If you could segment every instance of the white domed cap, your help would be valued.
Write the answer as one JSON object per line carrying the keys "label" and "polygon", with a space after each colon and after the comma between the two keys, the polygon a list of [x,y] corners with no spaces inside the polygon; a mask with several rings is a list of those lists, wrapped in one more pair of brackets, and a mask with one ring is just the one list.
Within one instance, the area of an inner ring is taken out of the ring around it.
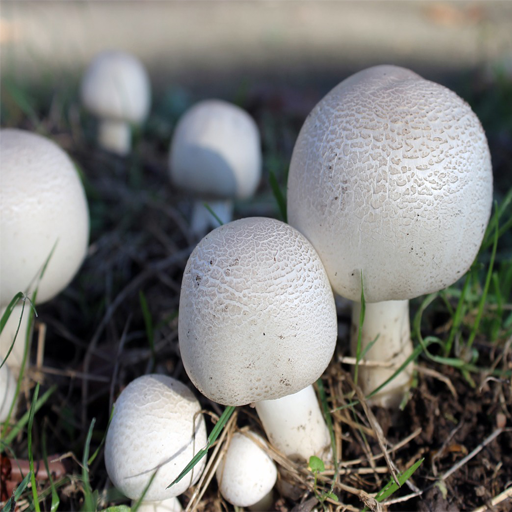
{"label": "white domed cap", "polygon": [[[6,420],[10,409],[15,397],[16,391],[16,381],[7,364],[4,364],[0,369],[0,423]],[[4,359],[0,357],[0,365]]]}
{"label": "white domed cap", "polygon": [[199,103],[186,112],[177,125],[171,144],[169,163],[171,179],[174,184],[195,194],[223,198],[246,198],[254,193],[260,181],[262,160],[259,133],[256,123],[244,110],[232,104],[218,100],[207,100]]}
{"label": "white domed cap", "polygon": [[[137,510],[139,512],[181,512],[183,509],[180,503],[176,497],[161,501],[142,501]],[[136,501],[132,502],[132,507],[135,505]]]}
{"label": "white domed cap", "polygon": [[191,391],[182,383],[170,377],[161,375],[146,375],[138,378],[131,382],[123,391],[115,404],[114,415],[108,430],[105,447],[105,463],[108,474],[115,487],[128,497],[134,500],[140,498],[154,472],[158,471],[144,498],[148,501],[162,501],[181,494],[197,481],[204,468],[205,458],[200,461],[189,474],[171,488],[167,488],[181,472],[197,452],[206,446],[206,430],[199,403]]}
{"label": "white domed cap", "polygon": [[141,123],[147,116],[150,105],[150,85],[147,73],[140,61],[130,54],[119,51],[106,51],[97,55],[87,69],[82,81],[81,90],[82,102],[89,111],[101,118],[116,119],[133,123]]}
{"label": "white domed cap", "polygon": [[311,244],[295,229],[280,221],[266,218],[245,218],[219,227],[202,239],[189,258],[183,278],[180,300],[179,331],[180,350],[185,368],[194,385],[210,399],[221,404],[237,406],[285,396],[296,392],[316,381],[328,365],[335,347],[337,335],[337,319],[332,291],[321,261]]}
{"label": "white domed cap", "polygon": [[37,302],[41,303],[52,298],[67,286],[79,268],[86,254],[89,232],[89,220],[88,209],[83,187],[73,163],[62,149],[50,140],[38,135],[19,130],[5,129],[0,131],[0,151],[1,159],[0,182],[0,231],[1,235],[0,252],[0,306],[6,306],[18,291],[24,291],[31,285],[30,293],[55,245],[54,251],[38,290]]}
{"label": "white domed cap", "polygon": [[262,500],[273,488],[277,479],[277,470],[273,461],[261,447],[250,438],[255,438],[265,446],[265,441],[259,436],[251,432],[247,435],[236,431],[231,440],[229,446],[220,463],[216,473],[217,480],[221,494],[231,504],[238,507],[248,507]]}
{"label": "white domed cap", "polygon": [[422,78],[409,70],[392,66],[377,66],[358,73],[344,81],[323,98],[306,120],[294,148],[288,181],[288,221],[305,235],[319,252],[335,291],[352,300],[360,300],[360,273],[363,273],[366,300],[370,302],[408,299],[446,287],[463,275],[476,256],[488,222],[492,200],[492,173],[490,155],[485,135],[478,118],[461,98],[445,87]]}

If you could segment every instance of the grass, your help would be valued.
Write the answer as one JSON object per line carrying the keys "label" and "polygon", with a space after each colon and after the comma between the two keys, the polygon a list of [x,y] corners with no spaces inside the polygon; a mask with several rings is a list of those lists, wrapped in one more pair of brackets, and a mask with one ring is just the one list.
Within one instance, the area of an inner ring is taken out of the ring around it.
{"label": "grass", "polygon": [[[134,144],[134,154],[124,161],[94,149],[94,122],[80,111],[74,92],[61,87],[56,93],[43,94],[12,82],[2,90],[1,124],[47,133],[66,149],[77,162],[90,204],[92,233],[90,253],[79,275],[63,294],[38,309],[32,355],[44,347],[44,359],[24,370],[17,385],[20,402],[15,422],[2,426],[1,451],[12,460],[29,459],[30,470],[15,487],[14,496],[7,496],[3,509],[10,510],[14,501],[23,510],[128,510],[126,500],[111,489],[104,467],[103,444],[115,396],[135,377],[153,371],[169,374],[188,381],[178,356],[177,323],[181,274],[193,244],[186,226],[187,203],[168,186],[166,175],[168,143],[177,118],[195,99],[183,91],[170,90],[161,97]],[[471,451],[492,433],[501,414],[510,427],[512,306],[512,189],[506,180],[500,180],[496,193],[496,202],[480,254],[468,274],[446,290],[412,302],[415,351],[390,380],[414,360],[418,366],[416,386],[403,414],[390,425],[387,417],[364,408],[365,397],[359,397],[351,381],[351,368],[334,360],[316,387],[329,430],[335,461],[316,461],[310,469],[269,451],[285,470],[281,477],[288,487],[276,493],[284,511],[312,496],[329,511],[341,504],[358,511],[367,503],[389,503],[420,491],[427,501],[436,481],[446,486],[447,498],[467,507],[484,503],[469,480],[477,466],[495,497],[512,478],[506,459],[507,431],[489,445],[486,462],[476,454],[465,480],[454,473],[448,485],[440,477],[462,459],[456,445]],[[294,138],[303,120],[292,116],[284,118],[265,103],[251,112],[262,126],[266,175],[259,197],[276,197],[271,214],[286,220],[286,174],[291,148],[282,142]],[[495,120],[495,112],[508,112],[509,107],[499,102],[510,97],[507,83],[485,93],[478,92],[468,98],[484,123],[492,149],[510,157],[502,133],[510,118]],[[200,397],[203,410],[214,411],[222,419],[212,426],[207,446],[200,457],[214,444],[220,455],[224,441],[220,431],[233,412]],[[34,469],[39,459],[48,470],[57,454],[70,462],[70,470],[63,476],[41,479]],[[201,506],[215,511],[222,506],[214,483],[202,490]],[[249,407],[238,410],[237,425],[262,430]],[[460,407],[480,400],[476,424]],[[496,173],[500,176],[511,175],[511,161],[501,157]],[[251,89],[245,86],[238,99],[250,105]],[[442,378],[448,379],[458,394],[459,401],[453,400]],[[50,113],[49,99],[59,105],[60,116]],[[340,325],[350,326],[348,313],[340,311]],[[244,207],[257,211],[261,204],[258,199]],[[426,431],[433,416],[437,421],[431,435]],[[390,504],[391,510],[405,510],[398,502]],[[443,403],[453,406],[450,421]],[[452,443],[444,446],[452,431],[456,430]],[[357,361],[364,359],[365,352],[359,350]],[[419,421],[422,431],[418,435],[415,421]],[[469,424],[473,435],[463,434]],[[340,346],[340,356],[346,355],[346,349]],[[41,325],[46,324],[46,338]],[[416,503],[412,497],[405,504]]]}

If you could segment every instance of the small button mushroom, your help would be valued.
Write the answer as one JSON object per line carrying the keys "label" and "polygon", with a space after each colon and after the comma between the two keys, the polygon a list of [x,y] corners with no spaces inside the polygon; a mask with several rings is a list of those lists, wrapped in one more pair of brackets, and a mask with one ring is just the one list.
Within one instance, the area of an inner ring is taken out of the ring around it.
{"label": "small button mushroom", "polygon": [[179,482],[167,489],[198,451],[206,446],[206,429],[199,403],[191,391],[185,385],[173,378],[161,375],[147,375],[135,379],[123,390],[115,404],[114,413],[107,434],[105,446],[105,463],[108,474],[114,486],[131,500],[138,500],[156,471],[156,475],[144,497],[144,501],[151,502],[167,500],[183,493],[198,480],[205,466],[205,458],[201,459],[191,472]]}
{"label": "small button mushroom", "polygon": [[[391,363],[391,368],[360,368],[362,390],[368,394],[390,377],[412,352],[409,323],[408,300],[444,288],[457,280],[468,270],[478,251],[489,219],[492,200],[492,173],[490,155],[484,131],[477,117],[463,100],[447,88],[424,79],[412,71],[394,66],[376,66],[357,73],[341,83],[322,99],[305,121],[293,151],[288,182],[288,219],[290,224],[302,232],[318,251],[336,293],[357,302],[361,296],[361,274],[363,275],[366,315],[362,333],[363,349],[379,334],[379,339],[364,357],[369,360]],[[376,404],[390,406],[398,404],[409,387],[412,365],[372,400]],[[359,310],[354,308],[352,349],[357,345]]]}
{"label": "small button mushroom", "polygon": [[260,181],[262,161],[259,132],[255,122],[244,110],[228,102],[217,100],[206,100],[197,104],[185,113],[178,123],[172,139],[169,158],[169,167],[171,180],[174,185],[193,194],[197,199],[194,203],[191,222],[191,232],[200,239],[212,227],[218,227],[218,222],[204,206],[205,201],[224,224],[232,220],[233,199],[243,199],[253,195]]}
{"label": "small button mushroom", "polygon": [[128,154],[131,149],[131,125],[141,124],[146,118],[149,111],[151,98],[149,78],[145,69],[138,59],[132,55],[121,51],[104,51],[97,55],[90,64],[84,75],[81,86],[81,97],[83,106],[99,119],[99,126],[98,141],[100,146],[106,150],[123,156]]}
{"label": "small button mushroom", "polygon": [[16,381],[14,376],[6,363],[2,365],[3,359],[0,357],[0,366],[1,364],[0,373],[0,423],[5,422],[16,395]]}
{"label": "small button mushroom", "polygon": [[[74,276],[85,257],[89,233],[89,215],[84,189],[73,163],[62,149],[45,137],[15,129],[2,129],[0,133],[0,149],[2,164],[0,175],[0,230],[1,234],[0,259],[2,271],[0,275],[0,307],[6,307],[19,290],[31,294],[37,285],[37,303],[48,301],[65,288]],[[47,260],[48,264],[40,283],[39,276]]]}
{"label": "small button mushroom", "polygon": [[[332,291],[321,261],[312,246],[297,230],[277,220],[262,218],[245,218],[219,227],[202,239],[189,258],[184,273],[180,298],[179,333],[180,350],[185,368],[194,385],[210,399],[221,404],[234,406],[255,403],[260,414],[270,401],[292,395],[311,385],[320,377],[332,357],[337,337],[337,319]],[[314,454],[321,456],[329,449],[329,437],[326,425],[308,421],[311,404],[300,401],[295,405],[302,411],[302,425],[310,439],[308,454],[295,442],[276,447],[288,456],[305,459]],[[290,433],[272,433],[272,424],[261,415],[269,439],[299,439]],[[284,428],[286,422],[275,422]]]}
{"label": "small button mushroom", "polygon": [[264,450],[253,439],[265,446],[265,441],[259,436],[252,432],[236,432],[231,439],[227,450],[224,454],[216,472],[216,476],[220,491],[223,497],[231,504],[238,507],[250,507],[264,500],[271,492],[277,480],[277,470],[274,463]]}

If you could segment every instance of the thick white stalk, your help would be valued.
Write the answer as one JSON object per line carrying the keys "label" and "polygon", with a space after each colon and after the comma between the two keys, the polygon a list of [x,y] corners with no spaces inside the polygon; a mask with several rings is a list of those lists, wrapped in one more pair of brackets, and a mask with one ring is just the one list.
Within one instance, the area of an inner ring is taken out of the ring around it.
{"label": "thick white stalk", "polygon": [[274,400],[267,400],[256,403],[255,406],[269,440],[274,447],[292,459],[307,461],[311,455],[315,455],[325,460],[330,457],[330,436],[312,385],[296,393]]}
{"label": "thick white stalk", "polygon": [[[410,355],[413,350],[410,334],[409,307],[409,300],[402,301],[388,301],[376,303],[366,303],[365,316],[361,339],[361,352],[363,353],[369,344],[378,337],[377,341],[373,345],[364,355],[364,361],[381,363],[386,366],[371,366],[359,365],[358,383],[366,396],[391,376]],[[369,401],[373,405],[393,408],[399,405],[410,386],[413,365],[409,364],[400,374]],[[356,356],[359,320],[361,309],[361,303],[354,303],[352,315],[351,342],[351,349],[353,356]]]}
{"label": "thick white stalk", "polygon": [[106,150],[117,154],[121,156],[125,156],[131,151],[131,129],[129,124],[125,121],[106,119],[104,119],[99,122],[98,133],[98,142],[101,147]]}
{"label": "thick white stalk", "polygon": [[219,226],[218,222],[211,212],[206,208],[205,204],[207,204],[224,225],[231,222],[233,210],[233,200],[201,200],[199,199],[194,201],[191,220],[191,231],[195,237],[200,239],[210,230]]}

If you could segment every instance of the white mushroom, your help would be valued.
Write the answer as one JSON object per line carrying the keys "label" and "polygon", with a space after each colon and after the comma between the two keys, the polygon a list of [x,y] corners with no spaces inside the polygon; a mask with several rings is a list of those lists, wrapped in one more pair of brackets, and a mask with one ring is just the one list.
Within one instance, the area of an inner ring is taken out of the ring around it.
{"label": "white mushroom", "polygon": [[241,199],[249,197],[254,193],[260,181],[262,160],[259,133],[256,123],[244,110],[228,102],[217,100],[207,100],[199,103],[186,112],[179,122],[172,138],[169,159],[170,178],[174,185],[193,194],[197,199],[194,204],[191,223],[191,231],[200,238],[212,227],[217,227],[218,223],[202,203],[207,203],[224,224],[232,220],[233,199]]}
{"label": "white mushroom", "polygon": [[273,461],[253,439],[265,446],[265,441],[259,436],[252,432],[236,432],[231,439],[228,447],[217,469],[216,476],[221,494],[231,504],[238,507],[248,507],[260,502],[270,493],[277,480],[277,470]]}
{"label": "white mushroom", "polygon": [[[295,229],[277,220],[261,218],[246,218],[219,227],[202,239],[189,258],[183,278],[180,300],[179,331],[180,350],[185,368],[194,385],[212,401],[233,406],[256,403],[269,439],[293,438],[291,433],[275,433],[262,412],[273,401],[298,392],[315,382],[326,368],[333,354],[337,333],[337,320],[332,290],[319,257],[309,242]],[[314,404],[299,402],[304,415],[301,426],[311,439],[311,451],[304,453],[303,446],[292,444],[276,447],[291,457],[307,458],[314,454],[321,456],[329,449],[329,437],[326,425],[308,421],[308,412],[319,405],[312,392]]]}
{"label": "white mushroom", "polygon": [[99,127],[98,140],[101,147],[109,151],[122,155],[129,154],[131,147],[131,125],[141,124],[147,118],[151,99],[149,78],[145,69],[138,59],[127,53],[119,51],[104,51],[96,56],[87,69],[83,78],[81,89],[82,104],[93,114],[99,118]]}
{"label": "white mushroom", "polygon": [[[478,119],[469,106],[453,92],[406,69],[393,66],[377,66],[355,74],[340,84],[321,100],[304,123],[293,152],[288,183],[288,221],[308,238],[320,255],[336,293],[355,301],[360,301],[362,272],[367,306],[362,336],[363,348],[379,334],[380,338],[364,358],[392,363],[393,367],[381,369],[361,367],[361,384],[367,395],[391,376],[412,351],[409,332],[408,299],[439,290],[453,283],[467,271],[476,256],[488,222],[492,199],[492,176],[490,156],[485,135]],[[392,383],[373,402],[385,406],[398,404],[409,385],[412,364],[401,374],[401,381]],[[354,311],[352,347],[357,343],[358,308]]]}
{"label": "white mushroom", "polygon": [[[5,307],[18,292],[23,291],[30,295],[38,285],[37,303],[42,303],[52,298],[67,286],[79,268],[86,254],[89,231],[88,209],[83,187],[72,161],[63,150],[47,138],[21,130],[5,129],[0,131],[0,151],[2,164],[0,174],[0,230],[1,234],[0,257],[2,271],[0,277],[0,307]],[[42,279],[38,282],[39,275],[49,258],[49,262]]]}
{"label": "white mushroom", "polygon": [[195,454],[206,446],[206,430],[199,403],[190,390],[182,383],[170,377],[161,375],[146,375],[133,380],[123,391],[116,402],[113,417],[108,430],[105,446],[105,463],[108,474],[115,487],[125,495],[133,500],[138,500],[156,471],[156,475],[144,497],[144,501],[150,502],[167,500],[183,493],[197,481],[204,468],[205,458],[201,460],[187,476],[171,487],[167,488],[178,476]]}
{"label": "white mushroom", "polygon": [[[6,421],[8,414],[16,395],[16,381],[14,376],[10,370],[7,364],[3,364],[0,369],[0,423]],[[3,360],[0,356],[0,366]]]}

